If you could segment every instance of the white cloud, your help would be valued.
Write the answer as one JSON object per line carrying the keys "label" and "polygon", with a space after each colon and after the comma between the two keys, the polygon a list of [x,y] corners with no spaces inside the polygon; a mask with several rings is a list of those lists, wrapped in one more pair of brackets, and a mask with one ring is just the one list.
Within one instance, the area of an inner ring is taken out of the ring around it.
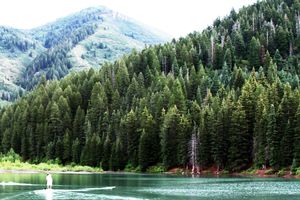
{"label": "white cloud", "polygon": [[228,14],[232,8],[239,9],[244,5],[248,5],[257,1],[255,0],[228,0],[224,1],[220,0],[140,0],[26,0],[22,1],[18,0],[5,0],[1,2],[0,13],[0,24],[14,27],[27,29],[41,25],[85,8],[93,6],[102,5],[122,13],[139,21],[177,37],[186,35],[186,34],[195,30],[200,30],[211,24],[218,17],[222,17]]}

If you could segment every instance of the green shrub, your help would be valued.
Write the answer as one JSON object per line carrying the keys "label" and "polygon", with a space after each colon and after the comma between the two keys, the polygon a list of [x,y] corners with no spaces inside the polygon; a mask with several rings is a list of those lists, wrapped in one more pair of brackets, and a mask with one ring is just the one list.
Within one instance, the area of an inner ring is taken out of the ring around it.
{"label": "green shrub", "polygon": [[300,174],[300,168],[295,168],[294,171],[295,171],[294,174],[295,175],[299,176]]}
{"label": "green shrub", "polygon": [[284,176],[286,173],[287,172],[283,169],[282,169],[278,171],[277,174],[279,176]]}
{"label": "green shrub", "polygon": [[134,168],[130,163],[126,165],[124,171],[129,172],[135,171],[134,170]]}
{"label": "green shrub", "polygon": [[133,172],[141,172],[142,171],[140,166],[139,166],[135,168]]}
{"label": "green shrub", "polygon": [[156,166],[152,166],[148,168],[146,172],[149,173],[161,173],[165,172],[165,167],[164,167],[161,165],[154,165]]}
{"label": "green shrub", "polygon": [[242,174],[252,175],[256,174],[257,170],[256,168],[250,168],[242,172]]}
{"label": "green shrub", "polygon": [[7,153],[3,155],[2,153],[0,156],[0,161],[3,162],[9,162],[13,163],[17,161],[20,161],[21,159],[21,157],[17,154],[16,154],[12,148]]}

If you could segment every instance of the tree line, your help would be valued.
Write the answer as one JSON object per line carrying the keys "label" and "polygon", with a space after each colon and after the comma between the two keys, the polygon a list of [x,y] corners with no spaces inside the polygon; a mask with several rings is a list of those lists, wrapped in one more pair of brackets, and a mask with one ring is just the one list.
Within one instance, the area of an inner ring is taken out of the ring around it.
{"label": "tree line", "polygon": [[[44,78],[35,90],[25,96],[12,105],[4,108],[0,112],[0,129],[1,153],[7,153],[11,147],[26,160],[33,162],[39,162],[50,159],[58,159],[64,164],[72,162],[92,166],[100,166],[105,170],[122,170],[128,165],[146,170],[150,166],[161,164],[167,169],[180,166],[185,167],[195,162],[202,170],[214,166],[232,171],[239,171],[253,166],[258,167],[269,166],[275,169],[291,166],[295,169],[300,166],[300,107],[298,37],[300,4],[298,0],[291,1],[267,0],[242,9],[239,13],[232,11],[230,15],[221,20],[217,19],[212,26],[200,33],[196,32],[163,45],[150,46],[139,52],[134,51],[130,54],[113,63],[107,63],[98,71],[92,70],[71,74],[59,81],[48,81]],[[191,142],[198,148],[193,148],[191,154]]]}

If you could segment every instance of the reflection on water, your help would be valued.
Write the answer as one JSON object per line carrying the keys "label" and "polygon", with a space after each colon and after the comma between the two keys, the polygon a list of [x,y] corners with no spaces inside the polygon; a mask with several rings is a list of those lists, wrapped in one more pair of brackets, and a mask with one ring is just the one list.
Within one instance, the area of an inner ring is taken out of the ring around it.
{"label": "reflection on water", "polygon": [[34,194],[43,197],[47,200],[52,199],[60,200],[67,199],[86,199],[93,200],[104,199],[127,200],[139,200],[142,198],[138,198],[126,196],[110,195],[98,194],[94,194],[84,193],[88,191],[103,190],[111,190],[115,188],[116,187],[105,187],[103,188],[88,188],[75,190],[55,189],[47,190],[49,189],[42,190],[38,190],[34,191]]}
{"label": "reflection on water", "polygon": [[0,186],[4,186],[2,187],[9,186],[33,186],[34,184],[23,183],[11,182],[6,182],[2,181],[1,183],[0,181]]}
{"label": "reflection on water", "polygon": [[46,189],[45,192],[46,200],[52,200],[53,198],[53,190],[51,189]]}
{"label": "reflection on water", "polygon": [[0,199],[11,200],[23,200],[27,199],[38,200],[80,199],[106,199],[127,199],[131,200],[148,199],[170,199],[174,200],[189,199],[214,200],[295,200],[300,200],[300,181],[295,179],[275,179],[245,178],[198,178],[171,176],[156,175],[120,174],[114,174],[53,174],[54,184],[53,189],[45,189],[45,174],[0,174]]}

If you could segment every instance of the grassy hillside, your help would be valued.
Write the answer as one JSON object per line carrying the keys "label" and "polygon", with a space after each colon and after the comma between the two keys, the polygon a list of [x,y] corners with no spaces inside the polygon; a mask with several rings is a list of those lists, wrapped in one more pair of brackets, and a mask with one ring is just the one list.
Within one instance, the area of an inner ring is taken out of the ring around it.
{"label": "grassy hillside", "polygon": [[[73,48],[69,54],[71,60],[76,70],[83,67],[87,68],[91,66],[102,66],[105,62],[109,62],[121,57],[125,53],[130,53],[133,48],[137,50],[142,50],[146,45],[162,43],[168,40],[169,38],[161,33],[157,35],[151,32],[149,28],[123,16],[117,13],[111,11],[107,11],[107,13],[101,15],[102,23],[97,23],[97,27],[94,34],[88,36],[85,40],[81,41]],[[97,10],[94,11],[98,12]]]}

